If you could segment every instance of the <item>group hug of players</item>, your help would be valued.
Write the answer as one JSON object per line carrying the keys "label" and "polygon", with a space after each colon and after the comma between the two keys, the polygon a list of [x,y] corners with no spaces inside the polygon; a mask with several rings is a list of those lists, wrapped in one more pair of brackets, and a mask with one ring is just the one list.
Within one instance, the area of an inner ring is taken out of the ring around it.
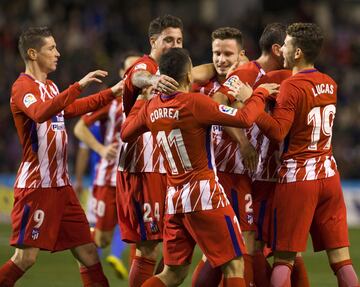
{"label": "group hug of players", "polygon": [[[220,27],[211,34],[213,63],[193,67],[189,54],[183,47],[183,25],[179,18],[167,15],[155,19],[149,25],[150,54],[135,59],[125,73],[124,78],[112,87],[78,100],[82,90],[92,82],[100,82],[108,74],[100,69],[90,73],[61,93],[47,75],[55,70],[60,54],[50,30],[45,27],[32,27],[23,32],[19,40],[19,50],[26,67],[12,86],[10,105],[23,151],[23,156],[14,187],[15,204],[12,213],[13,230],[10,243],[16,247],[13,257],[0,268],[0,287],[12,286],[35,262],[40,249],[54,252],[69,249],[79,263],[83,286],[109,286],[101,266],[87,220],[69,180],[66,155],[67,141],[64,119],[84,115],[75,131],[77,136],[102,156],[94,182],[94,196],[98,202],[95,241],[100,247],[107,241],[115,224],[119,224],[123,241],[136,244],[136,249],[132,257],[128,286],[179,286],[187,276],[195,244],[199,246],[204,255],[192,276],[192,286],[310,286],[301,254],[306,248],[307,239],[310,232],[315,251],[326,250],[339,286],[360,286],[350,258],[346,213],[339,175],[331,146],[332,129],[336,111],[337,86],[333,79],[317,70],[314,63],[320,51],[323,38],[320,28],[312,23],[295,23],[288,26],[279,23],[267,24],[259,41],[261,56],[250,62],[245,55],[242,34],[237,28]],[[98,142],[87,128],[96,120],[105,120],[104,143]],[[163,264],[154,271],[161,241]],[[275,257],[271,268],[266,258],[270,253]]]}

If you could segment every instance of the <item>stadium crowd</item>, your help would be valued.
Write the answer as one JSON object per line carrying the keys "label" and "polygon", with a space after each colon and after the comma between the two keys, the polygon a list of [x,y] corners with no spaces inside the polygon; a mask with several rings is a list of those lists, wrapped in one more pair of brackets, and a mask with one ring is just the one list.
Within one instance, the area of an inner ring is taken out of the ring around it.
{"label": "stadium crowd", "polygon": [[[60,70],[50,76],[62,89],[66,88],[73,79],[77,79],[86,71],[97,68],[109,71],[108,85],[115,82],[119,64],[126,51],[133,50],[144,52],[149,51],[149,45],[145,36],[148,24],[155,16],[165,13],[171,13],[182,18],[185,30],[184,45],[190,52],[194,65],[211,61],[210,36],[212,30],[222,25],[237,27],[244,33],[246,54],[252,59],[259,54],[257,41],[265,24],[276,21],[288,23],[295,19],[299,21],[315,21],[324,29],[326,37],[323,52],[317,64],[319,68],[333,77],[339,83],[338,108],[334,130],[334,152],[343,178],[357,178],[360,165],[360,146],[357,140],[360,136],[359,111],[360,107],[359,92],[360,56],[359,21],[357,3],[353,1],[271,1],[271,5],[263,1],[242,1],[242,5],[237,5],[237,1],[230,0],[224,1],[151,1],[147,0],[125,1],[108,0],[104,2],[79,0],[75,1],[64,0],[58,1],[35,0],[31,1],[0,1],[0,128],[2,132],[2,139],[0,143],[0,172],[15,173],[21,154],[21,152],[8,104],[11,84],[24,67],[17,51],[17,41],[22,29],[30,24],[47,25],[51,27],[54,34],[59,40],[59,50],[61,54]],[[69,142],[69,168],[73,168],[77,143],[74,136],[70,133]],[[72,126],[76,121],[69,121]]]}

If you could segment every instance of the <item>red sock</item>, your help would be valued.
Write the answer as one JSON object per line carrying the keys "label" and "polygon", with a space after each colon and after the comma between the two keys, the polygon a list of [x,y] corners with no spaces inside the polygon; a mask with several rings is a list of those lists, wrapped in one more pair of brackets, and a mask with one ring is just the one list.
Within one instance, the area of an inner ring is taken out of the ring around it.
{"label": "red sock", "polygon": [[164,259],[162,256],[161,258],[158,264],[157,263],[156,269],[154,275],[160,274],[162,272],[164,268]]}
{"label": "red sock", "polygon": [[192,287],[204,287],[202,286],[211,287],[217,287],[221,281],[222,276],[222,272],[220,267],[214,268],[212,268],[208,260],[204,262],[201,260],[196,268],[196,270],[192,277]]}
{"label": "red sock", "polygon": [[273,271],[272,274],[270,284],[271,287],[291,287],[291,276],[292,266],[293,265],[280,262],[276,262],[278,263],[274,263]]}
{"label": "red sock", "polygon": [[166,287],[166,286],[158,277],[154,276],[150,278],[144,282],[141,286],[144,287]]}
{"label": "red sock", "polygon": [[270,265],[266,259],[263,253],[264,252],[258,251],[260,252],[256,252],[253,256],[253,262],[254,270],[253,268],[255,286],[265,287],[269,287],[272,269]]}
{"label": "red sock", "polygon": [[296,256],[294,263],[293,269],[291,275],[291,286],[294,287],[310,287],[310,284],[305,266],[303,258],[300,256]]}
{"label": "red sock", "polygon": [[246,287],[245,281],[244,278],[234,277],[230,277],[232,278],[224,278],[223,281],[224,287],[235,287],[233,286],[240,287]]}
{"label": "red sock", "polygon": [[359,282],[356,274],[352,265],[352,261],[349,259],[350,260],[346,260],[339,262],[331,264],[331,267],[337,277],[339,287],[357,287],[359,286]]}
{"label": "red sock", "polygon": [[25,272],[21,269],[13,262],[9,259],[0,269],[0,286],[3,287],[12,287],[18,279],[22,277],[22,276]]}
{"label": "red sock", "polygon": [[254,282],[253,263],[253,256],[252,256],[248,254],[244,254],[243,256],[244,260],[244,277],[246,286],[254,286]]}
{"label": "red sock", "polygon": [[148,279],[153,276],[154,269],[156,262],[156,261],[149,259],[143,257],[135,256],[135,258],[133,259],[130,271],[129,278],[129,286],[132,287],[139,287]]}
{"label": "red sock", "polygon": [[136,244],[129,244],[130,249],[129,256],[129,265],[127,266],[131,267],[132,266],[132,262],[136,255]]}
{"label": "red sock", "polygon": [[103,271],[102,267],[100,262],[96,264],[89,267],[80,267],[80,273],[83,284],[84,287],[108,287],[109,285],[108,281],[103,272]]}

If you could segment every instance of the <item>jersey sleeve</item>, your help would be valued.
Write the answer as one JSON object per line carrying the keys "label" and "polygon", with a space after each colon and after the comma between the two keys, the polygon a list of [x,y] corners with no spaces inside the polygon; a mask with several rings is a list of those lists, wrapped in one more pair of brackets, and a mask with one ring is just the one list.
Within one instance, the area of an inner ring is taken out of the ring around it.
{"label": "jersey sleeve", "polygon": [[244,107],[240,109],[236,109],[225,105],[220,105],[212,100],[205,96],[199,96],[197,95],[192,97],[193,101],[192,110],[193,114],[197,121],[205,125],[210,125],[215,124],[219,125],[246,128],[250,127],[264,109],[264,104],[265,98],[268,94],[267,90],[260,88],[255,90],[252,96],[246,103]]}
{"label": "jersey sleeve", "polygon": [[19,109],[35,122],[40,123],[44,122],[48,120],[53,116],[57,114],[73,103],[78,96],[80,95],[81,91],[79,84],[75,83],[68,88],[51,99],[44,101],[42,100],[38,89],[32,88],[27,89],[15,87],[13,89],[13,94],[11,100],[17,107]]}
{"label": "jersey sleeve", "polygon": [[135,140],[139,136],[149,130],[146,123],[146,109],[149,102],[144,100],[137,100],[131,110],[129,115],[126,119],[122,126],[121,131],[121,139],[125,142],[129,142]]}
{"label": "jersey sleeve", "polygon": [[277,96],[275,107],[271,116],[265,112],[260,115],[256,121],[256,123],[258,126],[267,137],[273,140],[280,142],[284,140],[288,133],[292,125],[294,118],[296,110],[296,104],[299,92],[295,86],[288,82],[281,85],[278,97]]}
{"label": "jersey sleeve", "polygon": [[67,118],[70,118],[82,115],[93,111],[103,107],[113,100],[115,99],[114,95],[110,88],[97,93],[80,99],[78,99],[75,101],[70,105],[66,107],[64,116]]}
{"label": "jersey sleeve", "polygon": [[104,120],[108,118],[109,111],[110,109],[111,103],[108,104],[100,109],[95,111],[96,112],[85,114],[87,115],[83,115],[82,118],[86,126],[90,126],[98,120]]}
{"label": "jersey sleeve", "polygon": [[234,102],[235,100],[234,96],[230,94],[232,85],[235,83],[233,82],[239,81],[239,80],[244,83],[248,83],[251,87],[253,87],[255,83],[257,75],[258,75],[255,71],[244,69],[237,69],[229,75],[229,76],[226,80],[221,86],[217,92],[219,92],[223,94],[228,97],[230,103]]}

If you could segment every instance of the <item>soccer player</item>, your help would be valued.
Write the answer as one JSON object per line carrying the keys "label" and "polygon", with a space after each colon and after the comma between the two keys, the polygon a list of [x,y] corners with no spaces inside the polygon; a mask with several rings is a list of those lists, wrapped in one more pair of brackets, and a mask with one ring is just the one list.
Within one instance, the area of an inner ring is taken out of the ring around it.
{"label": "soccer player", "polygon": [[[131,141],[142,133],[150,130],[153,136],[157,141],[162,155],[166,158],[165,165],[167,173],[167,187],[166,210],[164,233],[164,259],[165,267],[163,272],[145,282],[142,286],[179,286],[186,277],[195,244],[198,244],[213,267],[222,266],[225,286],[245,286],[243,278],[243,264],[242,255],[245,250],[242,239],[238,220],[221,186],[217,180],[216,171],[210,139],[210,129],[212,124],[217,124],[244,127],[250,126],[264,107],[264,98],[277,90],[278,85],[270,84],[260,87],[248,101],[243,109],[239,110],[224,105],[220,105],[203,94],[189,93],[191,82],[191,61],[185,49],[175,48],[170,50],[161,57],[159,65],[160,73],[170,76],[179,83],[178,92],[168,95],[162,94],[145,103],[140,96],[124,125],[121,133],[123,141]],[[253,91],[246,86],[250,91],[249,97]]]}
{"label": "soccer player", "polygon": [[[233,128],[214,125],[211,130],[214,147],[214,155],[220,184],[222,185],[238,218],[247,249],[252,254],[254,239],[255,226],[253,223],[253,218],[251,192],[251,180],[248,174],[249,171],[254,171],[257,165],[258,155],[254,148],[250,143],[243,130]],[[237,29],[230,27],[222,27],[213,31],[211,36],[212,40],[212,58],[216,73],[208,82],[201,85],[194,84],[191,91],[204,93],[209,96],[218,103],[231,106],[233,97],[226,95],[217,92],[225,81],[230,69],[236,64],[249,62],[245,56],[242,32]],[[220,267],[216,270],[212,270],[205,256],[199,263],[193,275],[192,284],[194,287],[199,286],[218,286],[222,274]],[[252,268],[250,259],[248,260],[249,255],[244,254],[245,264],[245,280],[253,283],[252,273],[247,270]]]}
{"label": "soccer player", "polygon": [[48,74],[55,71],[60,55],[56,47],[56,43],[48,27],[31,27],[22,33],[19,40],[19,51],[25,63],[25,73],[21,73],[13,85],[10,101],[11,108],[20,141],[23,147],[23,158],[17,174],[14,191],[15,200],[12,215],[12,225],[13,229],[10,244],[16,247],[15,252],[11,259],[0,268],[0,286],[12,286],[35,262],[40,249],[54,252],[69,249],[80,264],[80,273],[84,286],[109,286],[98,258],[95,245],[90,238],[89,224],[70,183],[67,168],[67,136],[65,128],[64,118],[74,117],[102,107],[114,99],[114,95],[120,95],[122,91],[120,82],[111,88],[86,98],[76,99],[80,94],[81,90],[93,82],[102,82],[101,78],[108,73],[100,70],[90,73],[61,93],[53,82],[47,79]]}
{"label": "soccer player", "polygon": [[323,40],[323,33],[315,23],[294,23],[287,28],[285,42],[281,49],[284,57],[284,67],[292,70],[293,75],[281,84],[279,95],[272,116],[264,113],[257,119],[257,124],[267,137],[274,140],[281,141],[285,139],[285,145],[278,174],[279,179],[275,191],[272,210],[273,214],[271,233],[272,247],[274,251],[274,267],[271,279],[271,286],[277,287],[290,286],[290,276],[296,253],[305,250],[309,231],[312,237],[314,251],[326,250],[330,265],[338,279],[338,286],[360,286],[351,261],[348,248],[349,244],[346,217],[346,209],[341,188],[339,173],[333,156],[331,143],[332,131],[336,109],[337,86],[334,80],[314,67],[314,63],[320,51]]}
{"label": "soccer player", "polygon": [[[118,220],[121,231],[122,240],[129,243],[136,243],[136,255],[132,261],[129,277],[129,286],[134,287],[140,286],[148,278],[152,276],[158,254],[158,242],[162,240],[164,208],[166,189],[166,174],[156,141],[149,132],[122,146],[120,153],[119,169],[117,175],[117,187],[116,198],[118,214]],[[182,47],[183,41],[183,25],[180,19],[171,15],[166,15],[155,19],[150,23],[148,33],[151,49],[150,54],[140,58],[127,70],[124,77],[125,85],[123,98],[124,114],[128,115],[142,88],[151,86],[160,91],[171,93],[176,90],[178,83],[170,77],[157,74],[158,67],[157,63],[164,52],[173,47]]]}

